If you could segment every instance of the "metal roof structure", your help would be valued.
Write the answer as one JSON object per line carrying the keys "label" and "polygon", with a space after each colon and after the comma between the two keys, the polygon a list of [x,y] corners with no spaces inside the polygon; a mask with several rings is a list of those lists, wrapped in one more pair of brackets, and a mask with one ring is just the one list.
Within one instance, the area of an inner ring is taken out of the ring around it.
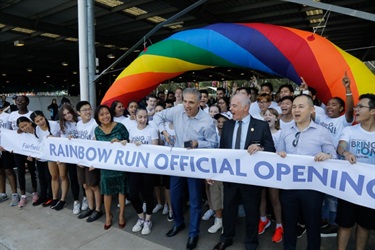
{"label": "metal roof structure", "polygon": [[[77,0],[1,0],[0,5],[0,92],[23,91],[31,90],[44,91],[62,88],[69,89],[72,93],[79,91],[78,20]],[[220,22],[260,22],[292,27],[321,34],[340,47],[363,61],[375,60],[375,21],[332,11],[327,14],[327,10],[307,5],[308,0],[294,1],[268,0],[208,0],[207,2],[178,19],[173,23],[162,28],[145,41],[146,47],[163,39],[176,32]],[[115,59],[122,55],[154,27],[195,2],[195,0],[94,0],[96,53],[99,63],[98,69],[99,73],[113,63]],[[253,72],[249,70],[245,72],[234,69],[213,69],[202,72],[186,72],[181,79],[187,81],[249,79]],[[368,13],[373,16],[375,12],[374,0],[316,0],[312,3],[318,4],[322,2],[338,7],[342,7],[356,11]],[[140,46],[100,80],[98,91],[105,91],[122,69],[132,61],[144,47]]]}

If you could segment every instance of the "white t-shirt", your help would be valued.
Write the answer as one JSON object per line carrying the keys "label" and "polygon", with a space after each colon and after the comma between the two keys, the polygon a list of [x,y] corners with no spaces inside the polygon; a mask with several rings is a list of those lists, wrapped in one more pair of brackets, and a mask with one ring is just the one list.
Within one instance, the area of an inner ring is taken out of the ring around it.
{"label": "white t-shirt", "polygon": [[332,137],[333,143],[337,148],[338,143],[340,139],[341,133],[344,128],[352,125],[352,122],[347,122],[346,119],[345,115],[335,118],[331,118],[326,115],[320,115],[317,113],[315,118],[315,122],[326,128],[330,133]]}
{"label": "white t-shirt", "polygon": [[260,113],[258,113],[251,116],[253,117],[253,118],[264,121],[264,117],[262,117]]}
{"label": "white t-shirt", "polygon": [[[169,122],[166,122],[165,124],[165,128],[168,133],[170,136],[174,136],[175,138],[176,134],[173,126],[173,123]],[[164,145],[166,146],[170,146],[171,145],[164,140],[164,135],[161,133],[160,135],[162,140],[164,141]],[[172,126],[173,128],[173,129],[171,128]]]}
{"label": "white t-shirt", "polygon": [[125,116],[122,116],[118,117],[113,117],[114,122],[121,123],[125,118]]}
{"label": "white t-shirt", "polygon": [[122,120],[121,123],[126,127],[129,132],[131,128],[135,126],[137,126],[137,122],[135,120],[131,120],[130,117],[124,117],[126,118]]}
{"label": "white t-shirt", "polygon": [[80,139],[93,140],[95,137],[94,129],[95,131],[95,129],[98,125],[95,120],[96,119],[91,118],[91,119],[89,122],[85,123],[82,122],[82,120],[78,122],[76,127],[77,129],[77,137],[74,137]]}
{"label": "white t-shirt", "polygon": [[58,122],[54,121],[48,121],[50,126],[50,131],[46,130],[45,131],[43,130],[38,126],[36,126],[35,131],[36,136],[40,139],[42,140],[50,135],[51,135],[54,137],[60,137],[60,127]]}
{"label": "white t-shirt", "polygon": [[10,124],[12,130],[18,130],[17,121],[18,118],[22,116],[24,116],[30,119],[30,115],[34,112],[32,111],[28,111],[28,113],[24,114],[19,114],[18,111],[15,111],[11,112],[9,117],[8,120]]}
{"label": "white t-shirt", "polygon": [[[259,107],[258,102],[253,102],[255,103],[252,103],[249,110],[249,114],[253,116],[256,114],[259,114],[261,112]],[[272,101],[270,106],[269,107],[269,108],[273,108],[280,114],[281,114],[281,110],[277,103],[273,101]]]}
{"label": "white t-shirt", "polygon": [[281,132],[281,130],[279,130],[275,133],[272,133],[272,136],[275,148],[277,146],[280,138]]}
{"label": "white t-shirt", "polygon": [[133,126],[129,131],[129,136],[130,142],[140,141],[143,144],[152,144],[152,140],[159,139],[158,132],[156,129],[150,126],[146,126],[145,128],[141,130],[136,127],[138,126]]}
{"label": "white t-shirt", "polygon": [[[0,115],[0,128],[10,129],[9,116],[10,114],[3,112]],[[0,143],[1,141],[1,129],[0,131]]]}
{"label": "white t-shirt", "polygon": [[64,132],[61,131],[61,137],[66,138],[69,136],[73,136],[71,137],[76,138],[78,137],[77,130],[77,123],[75,122],[69,122],[65,121],[64,124]]}
{"label": "white t-shirt", "polygon": [[342,133],[339,139],[348,142],[348,151],[356,156],[358,162],[360,162],[375,165],[375,132],[369,132],[363,129],[359,123],[357,125],[346,127],[342,130]]}
{"label": "white t-shirt", "polygon": [[321,115],[321,116],[325,115],[325,111],[322,107],[314,105],[316,115]]}
{"label": "white t-shirt", "polygon": [[284,129],[292,125],[293,123],[294,125],[294,120],[293,119],[289,122],[285,122],[280,119],[280,128],[283,129]]}

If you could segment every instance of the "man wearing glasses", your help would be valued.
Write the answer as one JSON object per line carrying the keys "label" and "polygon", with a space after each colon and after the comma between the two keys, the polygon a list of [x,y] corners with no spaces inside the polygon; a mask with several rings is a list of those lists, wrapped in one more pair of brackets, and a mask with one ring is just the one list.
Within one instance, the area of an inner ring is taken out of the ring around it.
{"label": "man wearing glasses", "polygon": [[[78,178],[80,184],[84,187],[89,207],[78,216],[79,219],[83,219],[87,217],[86,222],[92,222],[98,219],[102,216],[101,208],[102,198],[99,185],[100,181],[100,169],[89,170],[90,167],[78,166],[77,170],[77,174]],[[95,135],[94,132],[95,128],[98,126],[96,122],[92,117],[92,109],[90,103],[86,101],[79,101],[76,106],[77,113],[80,115],[81,119],[76,126],[78,137],[80,139],[93,140]]]}
{"label": "man wearing glasses", "polygon": [[[312,115],[314,112],[314,106],[312,98],[307,95],[300,95],[294,99],[292,107],[292,112],[294,123],[289,127],[281,130],[280,139],[276,149],[278,153],[281,157],[286,157],[287,154],[293,154],[314,156],[315,161],[323,161],[329,159],[336,158],[336,150],[328,131],[323,127],[313,122]],[[282,207],[283,216],[284,238],[284,249],[296,249],[297,235],[296,227],[298,220],[299,207],[301,207],[303,218],[307,228],[307,238],[308,244],[307,249],[320,249],[320,234],[321,210],[324,194],[320,192],[312,190],[280,190],[280,199]]]}
{"label": "man wearing glasses", "polygon": [[[357,161],[369,164],[375,166],[375,96],[374,94],[364,94],[359,97],[359,102],[354,108],[355,116],[355,120],[358,124],[354,126],[346,127],[343,129],[337,149],[337,153],[351,163],[354,168]],[[338,199],[338,205],[336,221],[339,226],[338,233],[338,250],[346,249],[351,233],[352,228],[357,224],[356,231],[356,249],[365,249],[369,236],[369,231],[375,229],[375,209],[373,209],[350,203],[350,202]]]}

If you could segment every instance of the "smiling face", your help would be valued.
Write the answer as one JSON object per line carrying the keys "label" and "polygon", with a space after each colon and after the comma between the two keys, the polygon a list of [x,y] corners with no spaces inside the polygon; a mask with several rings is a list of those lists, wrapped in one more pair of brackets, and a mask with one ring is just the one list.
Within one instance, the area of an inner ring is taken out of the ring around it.
{"label": "smiling face", "polygon": [[17,96],[15,103],[18,109],[21,110],[26,110],[28,105],[29,105],[29,103],[25,97],[23,96]]}
{"label": "smiling face", "polygon": [[77,113],[79,114],[81,118],[84,123],[89,121],[92,117],[92,110],[90,105],[88,104],[84,105],[83,105]]}
{"label": "smiling face", "polygon": [[124,109],[125,111],[124,105],[120,102],[118,102],[115,108],[115,116],[118,117],[122,116],[124,113]]}
{"label": "smiling face", "polygon": [[336,118],[340,116],[340,114],[344,109],[344,108],[337,99],[330,99],[327,104],[326,109],[327,116],[331,118]]}
{"label": "smiling face", "polygon": [[262,111],[260,112],[265,112],[269,107],[271,104],[271,102],[264,98],[263,98],[259,100],[258,99],[258,103],[259,109]]}
{"label": "smiling face", "polygon": [[293,94],[288,87],[284,87],[280,89],[280,94],[279,92],[280,99],[284,97],[285,96],[293,96],[294,92]]}
{"label": "smiling face", "polygon": [[227,112],[228,110],[228,108],[226,103],[224,99],[220,99],[217,101],[217,105],[221,108],[219,109],[223,112]]}
{"label": "smiling face", "polygon": [[264,119],[267,123],[268,123],[270,128],[274,128],[275,126],[275,124],[278,119],[274,114],[272,114],[270,110],[268,110],[265,112]]}
{"label": "smiling face", "polygon": [[219,113],[219,108],[216,106],[211,106],[209,109],[209,113],[212,118],[217,114]]}
{"label": "smiling face", "polygon": [[64,109],[62,113],[63,113],[63,117],[65,121],[71,122],[75,121],[73,119],[73,114],[71,114],[71,113],[68,109]]}
{"label": "smiling face", "polygon": [[230,106],[230,110],[233,116],[233,120],[239,121],[246,117],[248,115],[249,107],[250,100],[245,95],[241,94],[237,94],[232,97]]}
{"label": "smiling face", "polygon": [[293,102],[291,100],[287,99],[283,100],[280,104],[281,114],[283,115],[287,115],[291,114]]}
{"label": "smiling face", "polygon": [[314,107],[312,101],[309,101],[308,97],[302,95],[296,97],[293,102],[292,108],[292,112],[293,118],[297,125],[301,125],[310,123],[311,119],[311,116],[314,111]]}
{"label": "smiling face", "polygon": [[127,109],[131,117],[135,117],[136,111],[138,108],[138,104],[136,102],[133,102],[129,103],[129,104]]}
{"label": "smiling face", "polygon": [[182,90],[180,89],[176,89],[175,93],[175,97],[176,101],[181,102],[182,100]]}
{"label": "smiling face", "polygon": [[194,117],[198,114],[199,110],[199,105],[200,103],[198,99],[198,96],[192,93],[185,93],[184,96],[183,105],[186,113],[188,117]]}
{"label": "smiling face", "polygon": [[[150,109],[154,109],[156,105],[157,101],[157,99],[153,97],[149,97],[149,99],[145,102],[147,103],[147,107]],[[163,98],[162,100],[164,100]]]}
{"label": "smiling face", "polygon": [[112,117],[109,109],[105,107],[102,107],[99,111],[98,115],[98,119],[100,123],[100,125],[107,125],[111,123],[112,121]]}
{"label": "smiling face", "polygon": [[47,127],[47,122],[45,117],[40,115],[39,115],[35,117],[33,122],[39,127],[43,128]]}
{"label": "smiling face", "polygon": [[217,99],[223,98],[225,95],[224,91],[220,89],[221,90],[217,90]]}
{"label": "smiling face", "polygon": [[208,95],[205,93],[201,93],[201,97],[200,104],[202,107],[206,107],[207,105],[208,99]]}
{"label": "smiling face", "polygon": [[138,128],[143,128],[147,126],[148,116],[147,111],[143,109],[138,109],[136,113],[136,116],[135,116]]}
{"label": "smiling face", "polygon": [[20,122],[18,125],[18,126],[22,132],[27,133],[34,133],[34,129],[31,122],[23,121],[24,122]]}

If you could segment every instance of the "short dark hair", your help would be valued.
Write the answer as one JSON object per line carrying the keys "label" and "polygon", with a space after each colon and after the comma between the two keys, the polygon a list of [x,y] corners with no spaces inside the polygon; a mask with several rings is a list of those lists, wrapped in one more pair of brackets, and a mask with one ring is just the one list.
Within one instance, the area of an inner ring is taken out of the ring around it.
{"label": "short dark hair", "polygon": [[226,89],[222,87],[218,87],[217,90],[218,92],[220,90],[224,92],[225,93],[226,93]]}
{"label": "short dark hair", "polygon": [[375,94],[367,93],[365,94],[363,94],[359,96],[359,100],[365,99],[369,99],[369,105],[370,109],[374,109],[375,107]]}
{"label": "short dark hair", "polygon": [[247,93],[248,96],[251,92],[250,93],[250,88],[246,87],[238,87],[236,90],[236,92],[241,90],[245,90]]}
{"label": "short dark hair", "polygon": [[206,94],[208,97],[209,94],[207,90],[200,90],[199,92],[202,94]]}
{"label": "short dark hair", "polygon": [[281,98],[279,102],[281,103],[282,102],[285,100],[291,100],[289,101],[293,102],[294,98],[293,96],[283,96],[285,97]]}
{"label": "short dark hair", "polygon": [[85,105],[90,105],[91,108],[91,104],[87,101],[81,101],[76,104],[76,108],[77,112],[80,112],[81,107]]}
{"label": "short dark hair", "polygon": [[251,90],[253,90],[257,96],[259,92],[257,88],[253,87],[249,87],[248,90],[249,88],[249,94],[251,94]]}
{"label": "short dark hair", "polygon": [[273,90],[273,86],[270,82],[266,82],[262,84],[261,83],[261,88],[265,86],[269,88],[272,94]]}
{"label": "short dark hair", "polygon": [[113,119],[114,115],[111,109],[106,105],[100,105],[96,107],[94,114],[94,118],[96,122],[100,127],[101,123],[99,120],[99,112],[103,109],[107,109],[109,111],[111,118],[111,122],[113,122]]}
{"label": "short dark hair", "polygon": [[283,84],[279,87],[278,92],[280,92],[282,88],[288,88],[291,93],[294,93],[294,89],[292,85],[287,83],[285,84]]}

